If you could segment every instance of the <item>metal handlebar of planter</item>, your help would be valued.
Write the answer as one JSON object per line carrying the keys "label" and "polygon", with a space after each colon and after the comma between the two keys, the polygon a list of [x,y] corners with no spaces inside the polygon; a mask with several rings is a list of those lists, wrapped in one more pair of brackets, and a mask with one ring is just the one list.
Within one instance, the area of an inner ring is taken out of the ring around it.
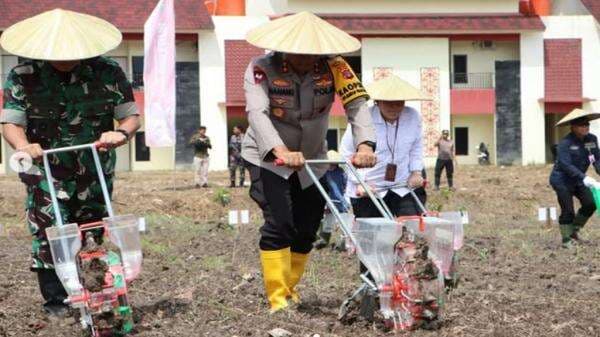
{"label": "metal handlebar of planter", "polygon": [[[315,160],[305,160],[304,168],[305,168],[309,176],[321,194],[325,199],[328,206],[339,223],[344,225],[340,227],[346,236],[351,239],[352,242],[356,242],[355,238],[349,227],[345,225],[345,221],[327,192],[320,182],[318,178],[311,167],[311,165],[322,165],[326,164],[331,165],[339,165],[343,167],[345,171],[349,171],[357,180],[365,190],[368,196],[377,208],[384,218],[394,220],[390,213],[382,206],[375,195],[360,176],[352,164],[342,160],[313,159]],[[276,159],[274,163],[277,166],[284,166],[284,162],[280,159]]]}
{"label": "metal handlebar of planter", "polygon": [[102,192],[109,217],[114,217],[113,210],[107,186],[97,149],[106,146],[99,142],[92,143],[72,146],[71,146],[47,150],[43,151],[43,162],[52,204],[55,214],[57,226],[63,226],[64,224],[60,210],[56,191],[54,185],[54,179],[51,172],[48,155],[53,154],[90,149],[92,153],[93,158],[101,187]]}
{"label": "metal handlebar of planter", "polygon": [[[322,195],[325,199],[328,206],[335,217],[340,224],[345,224],[344,220],[327,192],[322,185],[310,165],[318,165],[322,164],[335,165],[339,165],[347,172],[354,176],[365,191],[370,199],[384,218],[395,221],[395,218],[381,197],[371,189],[360,175],[355,167],[349,162],[342,160],[313,159],[305,161],[304,169],[305,168],[309,176]],[[404,187],[407,188],[417,204],[424,214],[428,212],[417,196],[412,188],[408,188],[405,183],[382,187],[378,191]],[[354,236],[348,226],[340,226],[345,234],[355,243]],[[284,162],[280,159],[276,159],[275,166],[283,166]]]}

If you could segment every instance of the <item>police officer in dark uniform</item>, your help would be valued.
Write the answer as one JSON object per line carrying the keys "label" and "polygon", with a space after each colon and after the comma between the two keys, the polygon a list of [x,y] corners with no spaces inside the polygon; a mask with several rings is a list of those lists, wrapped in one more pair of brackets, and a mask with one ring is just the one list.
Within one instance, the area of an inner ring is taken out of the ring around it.
{"label": "police officer in dark uniform", "polygon": [[[550,184],[556,193],[561,210],[559,222],[563,248],[570,248],[575,243],[583,243],[578,234],[596,209],[592,193],[589,188],[600,187],[600,183],[585,174],[591,164],[599,175],[600,173],[600,153],[598,146],[597,137],[589,132],[590,121],[600,118],[600,113],[587,112],[580,109],[575,109],[560,121],[557,126],[569,124],[572,131],[560,141],[557,150],[557,158],[550,177]],[[573,197],[577,198],[582,205],[575,214]]]}

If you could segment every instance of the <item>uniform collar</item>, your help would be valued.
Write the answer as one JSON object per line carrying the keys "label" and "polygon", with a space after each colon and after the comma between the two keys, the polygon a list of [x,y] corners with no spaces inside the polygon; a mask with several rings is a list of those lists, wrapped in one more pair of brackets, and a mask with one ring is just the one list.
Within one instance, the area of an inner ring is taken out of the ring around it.
{"label": "uniform collar", "polygon": [[314,77],[324,75],[328,69],[326,63],[323,59],[318,59],[315,65],[313,70],[309,72],[302,77],[296,73],[293,69],[282,56],[277,59],[276,67],[278,75],[289,78],[300,85],[308,80],[314,81]]}
{"label": "uniform collar", "polygon": [[577,138],[573,132],[570,132],[568,136],[569,136],[572,141],[574,141],[584,143],[592,140],[589,133],[582,139]]}
{"label": "uniform collar", "polygon": [[[94,79],[94,74],[91,66],[87,60],[82,60],[78,65],[69,72],[72,75],[68,84],[73,83],[78,80],[85,81],[90,81]],[[40,65],[41,76],[42,80],[47,83],[52,83],[48,80],[55,80],[60,81],[59,75],[59,71],[52,66],[49,61],[45,61]]]}

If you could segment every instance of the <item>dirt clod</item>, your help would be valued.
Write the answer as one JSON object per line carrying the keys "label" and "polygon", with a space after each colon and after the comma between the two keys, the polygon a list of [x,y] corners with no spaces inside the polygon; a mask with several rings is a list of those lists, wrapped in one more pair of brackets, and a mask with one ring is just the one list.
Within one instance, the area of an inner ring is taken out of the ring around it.
{"label": "dirt clod", "polygon": [[102,291],[103,287],[105,284],[105,275],[108,270],[108,266],[105,262],[98,258],[94,258],[88,261],[83,261],[81,264],[80,273],[80,277],[83,287],[92,292],[97,292]]}

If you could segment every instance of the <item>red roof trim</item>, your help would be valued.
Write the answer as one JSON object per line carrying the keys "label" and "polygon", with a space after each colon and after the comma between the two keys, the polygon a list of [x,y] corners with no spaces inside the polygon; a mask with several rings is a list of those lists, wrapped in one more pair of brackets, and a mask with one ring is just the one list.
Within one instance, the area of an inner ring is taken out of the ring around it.
{"label": "red roof trim", "polygon": [[600,1],[596,0],[581,0],[581,1],[588,10],[592,16],[593,15],[596,19],[598,21],[600,21]]}
{"label": "red roof trim", "polygon": [[565,114],[571,112],[573,109],[578,108],[582,108],[582,102],[572,102],[556,103],[552,103],[548,102],[550,103],[545,103],[544,107],[545,109],[545,114]]}
{"label": "red roof trim", "polygon": [[224,103],[226,107],[245,107],[246,103],[245,101],[238,101],[236,102],[226,102]]}
{"label": "red roof trim", "polygon": [[[179,41],[193,41],[197,42],[198,40],[198,34],[194,33],[176,33],[176,40]],[[144,34],[142,33],[122,33],[123,37],[123,40],[143,40],[144,38]]]}
{"label": "red roof trim", "polygon": [[351,33],[410,31],[458,31],[475,32],[514,31],[545,30],[545,26],[539,16],[526,16],[519,14],[496,13],[472,14],[449,14],[441,13],[439,14],[318,14],[322,18],[341,29]]}
{"label": "red roof trim", "polygon": [[585,97],[560,96],[558,97],[553,97],[547,98],[549,97],[540,98],[538,101],[541,103],[587,103],[589,102],[596,101],[596,99]]}
{"label": "red roof trim", "polygon": [[398,34],[372,33],[362,34],[351,34],[360,40],[364,38],[374,38],[378,37],[393,38],[409,38],[414,37],[423,38],[427,37],[434,38],[447,38],[451,41],[466,41],[481,40],[504,41],[520,41],[520,34],[505,33],[507,34],[499,33],[494,33],[450,34]]}
{"label": "red roof trim", "polygon": [[[56,8],[61,8],[97,16],[112,23],[122,30],[133,30],[142,31],[146,20],[158,2],[157,0],[103,0],[97,1],[85,0],[29,0],[25,2],[21,0],[0,0],[0,28],[6,28],[19,21]],[[214,29],[211,16],[209,15],[203,2],[198,0],[175,0],[176,20],[176,30],[199,30]]]}

